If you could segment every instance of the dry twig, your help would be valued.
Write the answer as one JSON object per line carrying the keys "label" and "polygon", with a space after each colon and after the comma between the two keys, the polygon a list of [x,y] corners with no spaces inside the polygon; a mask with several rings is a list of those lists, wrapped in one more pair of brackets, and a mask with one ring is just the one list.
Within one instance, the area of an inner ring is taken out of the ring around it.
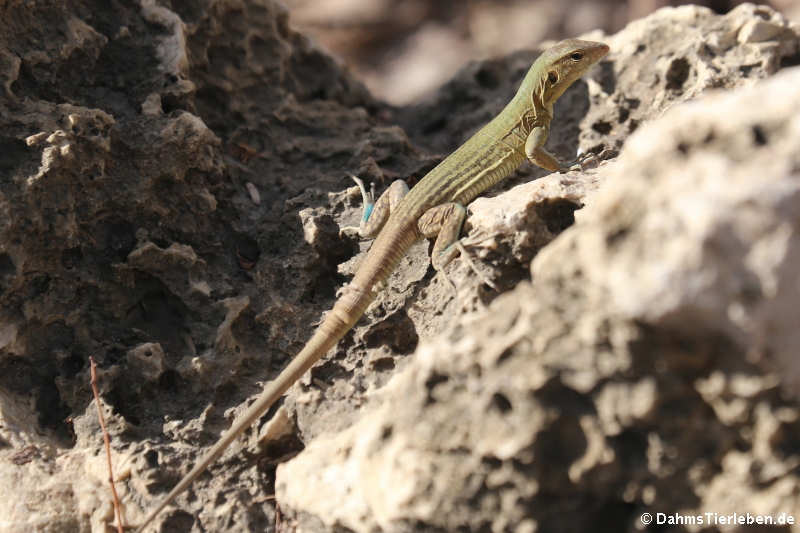
{"label": "dry twig", "polygon": [[96,366],[94,359],[90,356],[90,364],[91,384],[95,400],[96,406],[104,440],[108,464],[109,480],[113,497],[114,508],[117,521],[117,529],[118,533],[123,533],[123,527],[121,507],[118,495],[116,491],[112,468],[111,452],[110,447],[110,438],[106,428],[102,411],[97,387]]}

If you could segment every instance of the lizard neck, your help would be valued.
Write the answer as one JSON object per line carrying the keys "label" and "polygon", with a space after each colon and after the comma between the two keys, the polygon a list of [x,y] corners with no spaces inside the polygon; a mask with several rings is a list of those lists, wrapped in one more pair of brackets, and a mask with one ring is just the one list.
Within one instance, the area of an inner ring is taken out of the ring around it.
{"label": "lizard neck", "polygon": [[411,190],[398,207],[401,216],[416,220],[429,208],[448,202],[455,202],[465,205],[482,192],[510,174],[525,160],[524,145],[532,126],[544,119],[549,121],[549,115],[537,114],[528,97],[520,98],[519,94],[493,119],[432,170]]}

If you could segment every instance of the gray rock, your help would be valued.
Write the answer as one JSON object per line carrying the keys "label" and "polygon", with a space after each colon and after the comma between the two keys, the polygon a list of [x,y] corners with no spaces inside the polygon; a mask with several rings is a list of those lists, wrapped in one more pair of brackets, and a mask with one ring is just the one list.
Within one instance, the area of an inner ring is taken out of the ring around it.
{"label": "gray rock", "polygon": [[295,512],[302,529],[372,531],[451,530],[530,531],[634,531],[643,511],[667,521],[678,512],[715,530],[724,529],[726,516],[733,512],[769,515],[778,520],[797,516],[798,458],[792,444],[799,413],[795,402],[781,394],[780,381],[795,392],[800,340],[794,308],[800,300],[800,150],[799,94],[800,68],[792,68],[770,80],[730,92],[717,91],[690,103],[676,105],[628,139],[619,159],[579,176],[552,176],[473,203],[472,229],[492,235],[486,257],[501,243],[507,243],[503,256],[532,244],[538,222],[534,208],[557,199],[587,206],[576,213],[577,223],[539,253],[532,265],[533,285],[524,283],[496,299],[487,310],[455,321],[445,333],[420,345],[409,365],[390,382],[347,430],[317,438],[300,455],[277,468],[277,500]]}
{"label": "gray rock", "polygon": [[[587,171],[549,178],[474,204],[468,224],[480,265],[506,293],[488,292],[462,260],[447,268],[459,294],[429,269],[425,242],[414,248],[363,321],[288,394],[276,420],[240,441],[161,518],[164,531],[242,531],[270,529],[276,521],[275,503],[302,530],[432,530],[441,529],[540,530],[633,529],[642,510],[795,512],[795,405],[778,387],[797,378],[791,301],[795,301],[797,132],[791,73],[759,86],[756,81],[798,61],[798,29],[769,8],[746,5],[723,17],[697,7],[662,10],[607,38],[613,53],[558,103],[550,147],[565,159],[576,149],[623,156]],[[346,172],[381,182],[404,176],[412,184],[504,105],[536,53],[528,52],[466,67],[430,104],[393,110],[377,102],[332,60],[287,26],[287,13],[272,1],[235,0],[172,11],[150,0],[132,6],[92,1],[83,8],[56,1],[7,5],[0,26],[0,494],[0,531],[104,531],[113,520],[102,441],[89,386],[88,356],[95,357],[126,523],[135,524],[298,349],[368,246],[338,234],[360,216],[361,205]],[[753,87],[749,90],[683,106],[711,88]],[[543,174],[525,166],[506,187]],[[535,256],[533,285],[525,281]]]}

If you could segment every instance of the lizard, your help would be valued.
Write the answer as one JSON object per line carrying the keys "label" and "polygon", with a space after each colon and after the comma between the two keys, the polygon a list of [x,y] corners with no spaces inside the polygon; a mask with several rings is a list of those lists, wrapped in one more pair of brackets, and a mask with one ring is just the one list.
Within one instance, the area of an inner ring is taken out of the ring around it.
{"label": "lizard", "polygon": [[153,519],[217,459],[232,442],[258,419],[313,365],[331,349],[356,323],[377,295],[379,288],[414,243],[423,238],[435,238],[430,264],[439,272],[463,249],[458,239],[466,213],[466,205],[483,192],[509,175],[527,159],[538,166],[553,172],[563,172],[582,164],[581,157],[569,164],[562,163],[544,148],[557,99],[594,64],[607,54],[609,47],[602,43],[568,38],[545,50],[532,64],[515,95],[500,113],[430,171],[410,191],[403,180],[396,181],[374,202],[374,190],[367,192],[362,181],[353,176],[365,201],[358,234],[363,238],[376,237],[350,283],[343,288],[333,306],[302,349],[276,378],[267,384],[259,396],[147,516],[137,531],[141,533]]}

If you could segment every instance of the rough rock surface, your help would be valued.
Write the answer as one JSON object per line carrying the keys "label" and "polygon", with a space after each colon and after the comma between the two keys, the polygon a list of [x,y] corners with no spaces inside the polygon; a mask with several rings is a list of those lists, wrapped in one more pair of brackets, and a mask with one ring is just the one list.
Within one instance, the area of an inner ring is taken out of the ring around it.
{"label": "rough rock surface", "polygon": [[[274,493],[286,524],[305,530],[585,530],[600,525],[631,531],[641,510],[798,511],[795,473],[797,432],[794,400],[783,398],[773,367],[794,380],[797,341],[787,309],[796,301],[798,125],[792,114],[797,97],[780,92],[799,83],[794,72],[717,103],[677,107],[636,135],[619,160],[590,171],[546,178],[474,205],[469,223],[483,267],[507,293],[496,298],[460,260],[448,267],[459,294],[429,269],[425,244],[417,245],[364,319],[288,396],[272,422],[254,430],[160,518],[162,531],[246,531],[271,529],[276,522]],[[358,242],[338,230],[357,221],[360,205],[346,171],[383,183],[400,176],[413,183],[505,104],[536,53],[467,66],[431,103],[394,111],[375,101],[331,60],[288,27],[285,11],[270,0],[233,0],[196,3],[0,2],[0,475],[0,526],[0,531],[105,531],[112,518],[101,439],[89,387],[88,356],[96,358],[126,521],[133,525],[300,346],[360,259]],[[606,39],[613,53],[559,102],[549,146],[566,159],[574,149],[617,151],[639,125],[712,88],[746,87],[800,61],[798,31],[773,10],[746,5],[723,17],[701,8],[665,9]],[[508,185],[544,175],[525,166]],[[551,245],[586,203],[584,220]],[[526,282],[530,260],[539,250],[532,286]]]}
{"label": "rough rock surface", "polygon": [[[440,336],[420,346],[412,362],[390,382],[350,429],[316,439],[303,453],[277,468],[277,500],[297,511],[306,529],[370,531],[635,531],[642,512],[708,517],[707,513],[800,516],[800,477],[797,473],[800,414],[796,401],[798,335],[795,308],[800,298],[800,116],[787,110],[800,108],[800,67],[733,93],[718,93],[674,108],[630,137],[618,160],[599,167],[604,182],[572,227],[540,252],[532,264],[534,284],[524,283],[493,301],[487,310],[456,324]],[[537,195],[523,192],[549,179],[511,190],[485,203],[509,205]],[[792,395],[782,394],[780,375]]]}

